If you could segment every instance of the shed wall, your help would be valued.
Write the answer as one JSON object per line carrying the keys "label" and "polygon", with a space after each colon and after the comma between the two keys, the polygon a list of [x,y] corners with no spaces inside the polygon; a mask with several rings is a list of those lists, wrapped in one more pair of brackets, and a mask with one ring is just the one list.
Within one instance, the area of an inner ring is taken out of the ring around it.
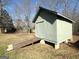
{"label": "shed wall", "polygon": [[72,23],[68,23],[68,22],[57,19],[56,22],[57,20],[57,42],[60,43],[68,39],[71,39],[72,37]]}
{"label": "shed wall", "polygon": [[60,20],[56,18],[56,15],[43,11],[42,10],[40,14],[39,12],[39,15],[35,23],[35,35],[40,38],[44,40],[49,42],[53,43],[57,44],[55,43],[60,43],[68,39],[71,39],[72,37],[72,23],[67,22],[63,20]]}
{"label": "shed wall", "polygon": [[57,41],[57,34],[56,27],[57,29],[56,25],[57,27],[56,23],[56,19],[55,15],[53,16],[44,12],[40,13],[40,17],[39,15],[38,17],[35,24],[35,35],[40,38],[44,39],[44,40],[52,43],[56,43]]}
{"label": "shed wall", "polygon": [[46,39],[45,40],[52,43],[57,43],[57,27],[55,26],[57,26],[56,22],[57,24],[56,20],[53,24],[48,23],[50,22],[45,21],[45,32],[46,30],[45,34],[46,38],[45,36]]}
{"label": "shed wall", "polygon": [[44,22],[42,23],[40,22],[45,21],[39,16],[35,24],[35,35],[40,38],[45,38],[45,33]]}

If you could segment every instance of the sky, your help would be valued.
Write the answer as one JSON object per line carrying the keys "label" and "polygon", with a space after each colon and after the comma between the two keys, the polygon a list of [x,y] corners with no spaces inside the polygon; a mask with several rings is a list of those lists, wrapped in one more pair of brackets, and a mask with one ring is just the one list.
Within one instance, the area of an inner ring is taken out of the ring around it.
{"label": "sky", "polygon": [[[27,16],[29,16],[29,19],[33,19],[33,18],[35,15],[39,5],[43,7],[57,12],[62,13],[62,12],[64,9],[64,3],[61,3],[62,0],[6,0],[6,3],[5,0],[2,0],[7,4],[4,5],[4,9],[6,9],[6,10],[12,18],[13,20],[21,18],[19,19],[23,19]],[[71,10],[72,12],[75,6],[78,1],[79,0],[68,0],[68,6],[69,10],[68,8],[69,13]],[[76,12],[78,13],[79,9],[78,11],[79,7],[78,5],[77,8]],[[7,1],[8,1],[8,2],[7,3]],[[57,2],[58,2],[58,3],[57,4]]]}
{"label": "sky", "polygon": [[[25,18],[25,14],[27,16],[26,12],[27,12],[27,10],[29,6],[26,3],[25,6],[23,5],[25,3],[22,0],[9,0],[9,3],[8,3],[4,6],[4,9],[6,9],[10,16],[11,15],[12,18],[14,19],[17,19],[20,18],[20,19],[24,19]],[[24,7],[27,6],[27,7]]]}

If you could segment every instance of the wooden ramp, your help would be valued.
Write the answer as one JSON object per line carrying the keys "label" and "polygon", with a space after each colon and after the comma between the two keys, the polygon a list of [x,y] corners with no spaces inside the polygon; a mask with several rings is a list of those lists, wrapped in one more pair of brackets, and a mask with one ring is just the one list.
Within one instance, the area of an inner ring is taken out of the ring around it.
{"label": "wooden ramp", "polygon": [[7,51],[13,50],[16,49],[21,48],[25,46],[27,46],[34,43],[39,41],[39,38],[35,38],[33,39],[26,40],[22,42],[21,42],[8,45],[8,47]]}

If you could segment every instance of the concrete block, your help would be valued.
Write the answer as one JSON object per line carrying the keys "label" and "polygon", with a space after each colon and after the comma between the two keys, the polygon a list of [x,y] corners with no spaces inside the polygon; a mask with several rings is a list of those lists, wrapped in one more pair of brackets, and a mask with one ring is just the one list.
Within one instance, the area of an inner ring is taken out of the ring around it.
{"label": "concrete block", "polygon": [[8,47],[7,51],[13,50],[13,45],[11,43],[9,46],[8,44]]}
{"label": "concrete block", "polygon": [[40,44],[45,44],[45,42],[46,41],[42,40],[41,39]]}
{"label": "concrete block", "polygon": [[61,44],[55,44],[55,49],[59,49],[60,45]]}
{"label": "concrete block", "polygon": [[64,43],[68,43],[68,39],[64,41],[66,42]]}

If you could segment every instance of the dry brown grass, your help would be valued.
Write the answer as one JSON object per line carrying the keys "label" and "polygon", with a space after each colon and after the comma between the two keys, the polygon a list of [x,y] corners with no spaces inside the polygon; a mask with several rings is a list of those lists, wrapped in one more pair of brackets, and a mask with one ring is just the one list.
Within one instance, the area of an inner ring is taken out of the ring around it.
{"label": "dry brown grass", "polygon": [[[22,48],[18,49],[8,52],[5,51],[8,44],[13,43],[20,41],[22,41],[26,39],[30,39],[35,37],[34,36],[33,34],[19,33],[20,34],[14,33],[16,34],[0,34],[0,45],[1,49],[0,52],[2,50],[1,54],[2,53],[1,55],[5,55],[9,57],[11,59],[79,59],[79,50],[78,49],[79,47],[75,47],[75,44],[74,46],[71,44],[67,44],[63,43],[60,45],[60,49],[56,50],[54,49],[52,45],[48,45],[48,44],[43,45],[39,44],[40,43],[35,44]],[[74,34],[74,42],[71,43],[74,43],[79,40],[79,36],[75,36]]]}

